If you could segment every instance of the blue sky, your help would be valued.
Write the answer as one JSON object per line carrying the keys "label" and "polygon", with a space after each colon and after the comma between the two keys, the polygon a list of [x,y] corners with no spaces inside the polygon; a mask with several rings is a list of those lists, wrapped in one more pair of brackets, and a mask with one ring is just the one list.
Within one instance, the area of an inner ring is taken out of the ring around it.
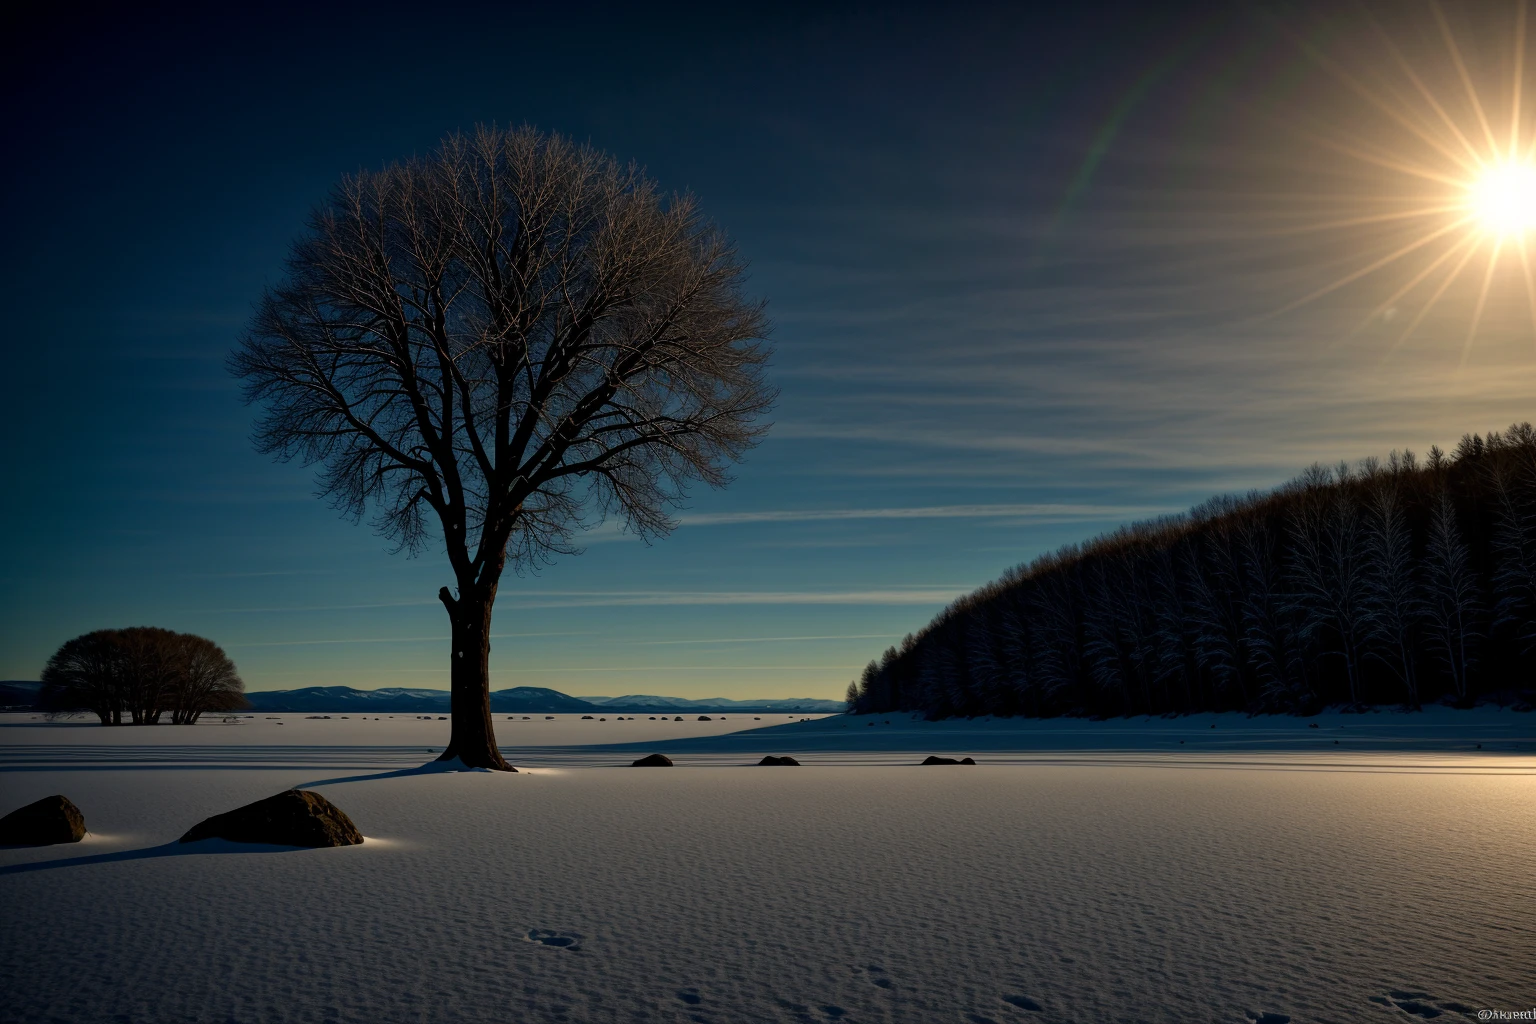
{"label": "blue sky", "polygon": [[[409,560],[313,498],[312,472],[257,456],[225,358],[304,218],[340,174],[428,150],[445,131],[493,120],[564,132],[643,165],[668,188],[691,189],[737,240],[775,323],[772,380],[783,392],[771,432],[724,491],[695,491],[672,536],[648,547],[608,527],[589,535],[586,552],[502,585],[494,627],[493,686],[542,685],[573,693],[836,697],[867,660],[1006,567],[1128,521],[1182,509],[1212,493],[1277,485],[1309,463],[1417,448],[1532,417],[1536,364],[1525,296],[1502,263],[1470,346],[1468,273],[1402,342],[1397,327],[1426,304],[1422,292],[1377,309],[1411,275],[1393,266],[1288,311],[1283,308],[1399,245],[1396,222],[1317,232],[1292,230],[1370,208],[1408,187],[1385,169],[1341,155],[1339,139],[1413,148],[1307,49],[1365,46],[1369,27],[1299,8],[1107,7],[1069,9],[769,8],[700,14],[565,12],[414,19],[376,13],[207,15],[207,20],[37,21],[12,32],[5,79],[13,130],[5,204],[7,556],[0,571],[0,678],[33,678],[60,642],[89,629],[146,623],[199,633],[225,646],[253,690],[320,684],[446,686],[447,621],[435,592],[451,579],[438,552]],[[1505,7],[1471,5],[1453,26],[1496,79]],[[1383,23],[1438,89],[1446,69],[1422,20],[1386,6]]]}

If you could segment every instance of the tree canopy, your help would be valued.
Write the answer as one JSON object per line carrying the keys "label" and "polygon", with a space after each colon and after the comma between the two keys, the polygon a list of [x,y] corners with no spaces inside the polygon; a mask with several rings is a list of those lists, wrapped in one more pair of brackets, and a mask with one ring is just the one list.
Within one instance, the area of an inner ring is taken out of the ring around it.
{"label": "tree canopy", "polygon": [[320,466],[320,491],[345,515],[372,515],[375,528],[409,553],[440,540],[456,584],[438,592],[452,622],[453,739],[444,754],[488,767],[507,768],[495,747],[487,705],[490,614],[502,574],[574,550],[580,530],[610,513],[643,538],[671,530],[670,512],[696,480],[716,487],[767,427],[756,422],[775,398],[764,377],[768,324],[762,303],[744,297],[745,266],[728,236],[703,217],[691,195],[667,195],[638,169],[557,135],[484,126],[448,136],[434,154],[343,178],[292,248],[285,280],[262,298],[231,364],[249,400],[263,407],[254,438],[262,451]]}
{"label": "tree canopy", "polygon": [[122,725],[125,715],[131,724],[157,724],[168,711],[173,724],[194,724],[202,713],[244,708],[243,684],[233,663],[218,645],[203,637],[152,627],[134,627],[93,631],[68,641],[51,657],[42,674],[41,705],[55,714],[89,710],[106,725]]}

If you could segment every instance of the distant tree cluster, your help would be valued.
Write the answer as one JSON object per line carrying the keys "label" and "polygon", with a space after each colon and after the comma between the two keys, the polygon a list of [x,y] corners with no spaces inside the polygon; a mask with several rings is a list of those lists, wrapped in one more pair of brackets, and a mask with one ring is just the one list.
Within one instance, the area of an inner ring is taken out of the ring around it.
{"label": "distant tree cluster", "polygon": [[194,724],[202,713],[245,708],[244,686],[233,663],[218,645],[202,637],[151,627],[98,630],[69,640],[52,656],[42,674],[41,706],[54,713],[88,711],[97,715],[103,725],[156,724],[169,712],[172,724]]}
{"label": "distant tree cluster", "polygon": [[1212,499],[1186,514],[1138,524],[1040,558],[954,604],[917,635],[909,635],[849,687],[847,701],[854,712],[922,711],[931,716],[1106,716],[1234,710],[1311,712],[1325,706],[1391,703],[1413,707],[1441,698],[1463,707],[1493,693],[1531,688],[1536,636],[1536,430],[1524,422],[1503,433],[1465,436],[1450,456],[1433,447],[1423,463],[1410,451],[1330,468],[1316,465],[1278,491]]}

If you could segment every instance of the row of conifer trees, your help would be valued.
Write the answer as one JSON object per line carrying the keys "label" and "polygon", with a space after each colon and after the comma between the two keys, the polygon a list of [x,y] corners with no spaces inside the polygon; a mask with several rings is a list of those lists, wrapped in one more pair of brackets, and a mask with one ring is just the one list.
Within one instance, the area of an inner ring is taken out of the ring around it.
{"label": "row of conifer trees", "polygon": [[1410,451],[1327,468],[1317,464],[1277,491],[1213,499],[1182,515],[1141,523],[1034,560],[951,606],[920,633],[908,636],[848,687],[849,708],[858,712],[921,711],[932,717],[982,715],[1130,715],[1222,710],[1310,712],[1327,705],[1420,704],[1442,699],[1464,706],[1488,695],[1530,689],[1536,644],[1536,430],[1524,422],[1504,432],[1465,436],[1451,455],[1434,447],[1422,462]]}

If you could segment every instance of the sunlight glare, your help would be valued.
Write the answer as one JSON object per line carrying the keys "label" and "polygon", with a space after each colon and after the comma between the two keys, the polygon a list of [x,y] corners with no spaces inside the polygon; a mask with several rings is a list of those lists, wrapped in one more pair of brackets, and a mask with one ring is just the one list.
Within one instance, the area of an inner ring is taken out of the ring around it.
{"label": "sunlight glare", "polygon": [[[1489,24],[1504,34],[1505,61],[1467,61],[1440,2],[1427,0],[1457,87],[1442,95],[1434,86],[1448,77],[1426,50],[1405,50],[1381,22],[1371,22],[1398,76],[1360,76],[1353,68],[1362,61],[1344,62],[1300,36],[1295,41],[1316,65],[1380,116],[1379,124],[1398,133],[1393,143],[1340,125],[1316,127],[1304,118],[1292,129],[1298,136],[1381,176],[1382,189],[1348,216],[1348,207],[1326,205],[1327,217],[1283,226],[1292,232],[1360,232],[1358,260],[1265,316],[1281,315],[1371,278],[1391,292],[1349,335],[1387,322],[1400,307],[1412,317],[1382,358],[1398,349],[1425,324],[1443,300],[1458,307],[1465,301],[1469,324],[1461,345],[1460,366],[1466,367],[1486,314],[1507,322],[1507,306],[1497,296],[1510,287],[1523,287],[1530,318],[1529,337],[1536,342],[1536,173],[1536,128],[1527,63],[1528,0],[1505,6],[1514,16],[1506,25]],[[1359,194],[1341,193],[1336,198],[1360,201]]]}
{"label": "sunlight glare", "polygon": [[1521,234],[1536,227],[1536,165],[1523,163],[1509,162],[1489,167],[1471,187],[1471,205],[1487,232],[1500,235]]}

